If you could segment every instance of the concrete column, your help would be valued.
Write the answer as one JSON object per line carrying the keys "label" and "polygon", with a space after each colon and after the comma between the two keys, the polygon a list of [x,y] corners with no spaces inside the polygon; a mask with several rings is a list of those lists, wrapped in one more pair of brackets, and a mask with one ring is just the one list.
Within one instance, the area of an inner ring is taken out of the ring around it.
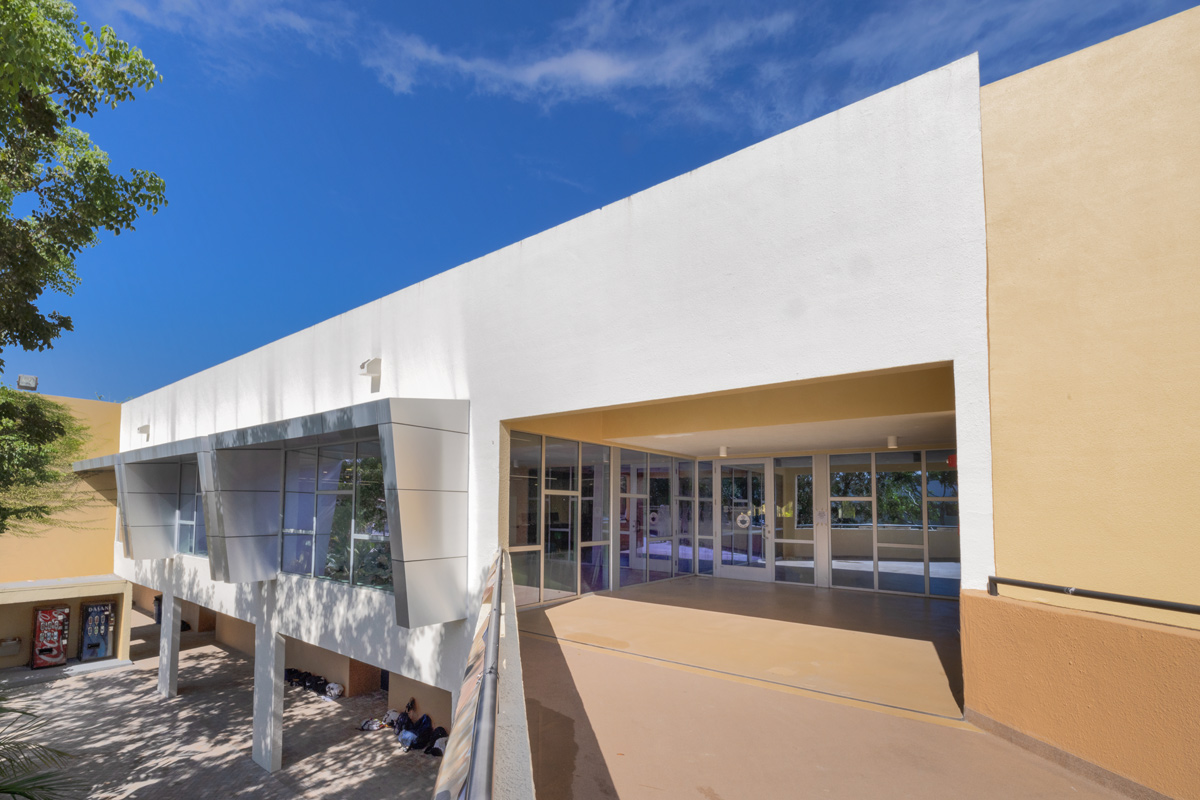
{"label": "concrete column", "polygon": [[175,697],[178,692],[178,670],[182,612],[182,600],[174,595],[170,582],[162,595],[162,620],[160,628],[160,644],[158,682],[158,693],[164,697]]}
{"label": "concrete column", "polygon": [[117,659],[122,660],[129,660],[130,654],[130,636],[132,613],[132,584],[126,582],[122,596],[122,601],[117,622],[118,624],[116,633],[117,647]]}
{"label": "concrete column", "polygon": [[255,629],[252,756],[254,761],[269,772],[277,771],[282,767],[285,649],[284,637],[277,633],[276,594],[276,581],[258,582],[259,608]]}

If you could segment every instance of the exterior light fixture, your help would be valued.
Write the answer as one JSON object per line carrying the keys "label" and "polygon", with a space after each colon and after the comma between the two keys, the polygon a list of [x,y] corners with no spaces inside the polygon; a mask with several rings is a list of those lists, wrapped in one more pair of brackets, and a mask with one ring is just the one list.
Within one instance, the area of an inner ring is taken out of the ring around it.
{"label": "exterior light fixture", "polygon": [[895,435],[888,435],[887,438],[887,449],[897,449],[898,445],[898,437]]}
{"label": "exterior light fixture", "polygon": [[719,456],[723,458],[728,456],[728,447],[724,445],[719,447]]}
{"label": "exterior light fixture", "polygon": [[36,391],[38,387],[38,377],[29,375],[19,375],[17,383],[18,389],[29,391]]}
{"label": "exterior light fixture", "polygon": [[136,429],[136,432],[144,437],[144,438],[148,442],[150,434],[150,424],[143,424]]}
{"label": "exterior light fixture", "polygon": [[360,364],[360,375],[370,377],[371,381],[371,392],[375,393],[380,390],[381,374],[381,358],[377,357],[366,360]]}

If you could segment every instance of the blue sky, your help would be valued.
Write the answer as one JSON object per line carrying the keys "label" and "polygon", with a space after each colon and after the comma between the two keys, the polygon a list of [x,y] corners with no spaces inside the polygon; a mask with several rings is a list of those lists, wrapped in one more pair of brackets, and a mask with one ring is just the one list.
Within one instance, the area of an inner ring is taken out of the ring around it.
{"label": "blue sky", "polygon": [[40,306],[72,315],[76,329],[43,354],[7,349],[4,381],[14,384],[17,373],[38,374],[43,393],[120,401],[145,393],[665,180],[978,50],[985,84],[1186,9],[1195,0],[1042,0],[847,2],[710,2],[691,0],[496,3],[472,0],[419,4],[269,0],[97,0],[78,4],[84,21],[110,25],[153,58],[166,80],[135,101],[81,124],[121,169],[146,167],[166,178],[169,206],[119,239],[109,236],[77,261],[82,282],[74,296],[45,295]]}

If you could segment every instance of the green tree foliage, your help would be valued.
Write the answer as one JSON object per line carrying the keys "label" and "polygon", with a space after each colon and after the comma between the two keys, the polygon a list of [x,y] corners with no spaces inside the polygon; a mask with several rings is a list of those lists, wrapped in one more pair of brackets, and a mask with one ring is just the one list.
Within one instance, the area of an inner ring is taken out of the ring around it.
{"label": "green tree foliage", "polygon": [[38,800],[52,800],[76,794],[82,788],[78,782],[59,771],[70,756],[56,749],[29,742],[28,738],[38,733],[47,723],[46,719],[18,709],[7,706],[6,698],[0,698],[0,796]]}
{"label": "green tree foliage", "polygon": [[66,407],[38,395],[0,386],[0,534],[30,535],[47,526],[71,527],[72,523],[62,519],[65,513],[86,506],[91,496],[73,473],[72,462],[81,458],[88,433]]}
{"label": "green tree foliage", "polygon": [[71,318],[54,311],[43,313],[35,303],[46,288],[70,294],[78,283],[74,260],[81,251],[96,244],[101,229],[116,234],[132,229],[141,211],[155,212],[166,203],[164,181],[154,173],[136,169],[123,176],[113,173],[108,155],[91,142],[86,133],[72,126],[79,117],[93,117],[102,106],[113,108],[162,79],[151,61],[104,26],[97,33],[77,17],[75,7],[62,0],[0,0],[0,350],[15,345],[27,350],[45,350],[65,331],[74,330]]}

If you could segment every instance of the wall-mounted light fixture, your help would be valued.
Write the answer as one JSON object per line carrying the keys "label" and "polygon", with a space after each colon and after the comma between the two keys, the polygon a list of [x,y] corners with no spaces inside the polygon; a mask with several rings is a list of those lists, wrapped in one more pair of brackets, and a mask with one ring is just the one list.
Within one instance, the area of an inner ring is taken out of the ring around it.
{"label": "wall-mounted light fixture", "polygon": [[150,424],[144,424],[137,427],[136,432],[141,435],[142,435],[145,441],[149,441],[150,431]]}
{"label": "wall-mounted light fixture", "polygon": [[887,449],[898,449],[898,436],[894,435],[888,435],[887,438]]}
{"label": "wall-mounted light fixture", "polygon": [[360,375],[370,377],[371,379],[371,392],[376,393],[380,390],[381,376],[381,358],[377,357],[366,360],[360,364]]}
{"label": "wall-mounted light fixture", "polygon": [[18,377],[17,386],[19,390],[36,391],[38,387],[38,377],[30,375],[19,375]]}

